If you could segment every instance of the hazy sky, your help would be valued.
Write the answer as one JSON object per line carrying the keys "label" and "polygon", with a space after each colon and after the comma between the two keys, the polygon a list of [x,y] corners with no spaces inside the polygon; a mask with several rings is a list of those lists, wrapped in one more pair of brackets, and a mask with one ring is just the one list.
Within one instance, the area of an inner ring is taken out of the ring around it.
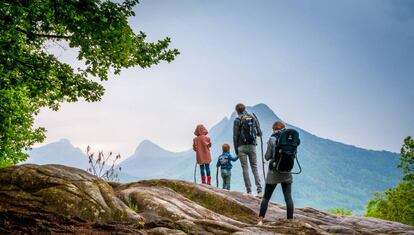
{"label": "hazy sky", "polygon": [[[250,105],[265,103],[283,120],[322,137],[370,149],[398,151],[405,136],[414,134],[414,1],[389,0],[361,1],[272,1],[143,0],[135,9],[137,16],[129,20],[136,33],[141,30],[147,33],[151,41],[168,36],[172,38],[172,46],[179,49],[181,54],[174,62],[161,64],[145,70],[138,68],[126,70],[104,83],[107,92],[100,103],[64,104],[59,112],[43,110],[37,119],[37,124],[48,129],[46,144],[66,137],[75,145],[82,148],[89,144],[96,149],[112,150],[128,157],[142,140],[149,139],[167,149],[176,151],[190,149],[193,136],[193,129],[197,123],[203,123],[210,127],[232,112],[235,104],[241,102]],[[77,65],[74,59],[74,49],[60,53],[61,60]]]}

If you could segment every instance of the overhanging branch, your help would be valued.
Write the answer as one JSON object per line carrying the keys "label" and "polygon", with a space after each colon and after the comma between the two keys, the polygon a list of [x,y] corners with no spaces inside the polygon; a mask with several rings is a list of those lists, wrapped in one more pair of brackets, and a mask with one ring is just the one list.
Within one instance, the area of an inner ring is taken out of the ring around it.
{"label": "overhanging branch", "polygon": [[27,31],[18,27],[16,27],[16,30],[25,34],[29,36],[32,35],[39,37],[49,38],[62,39],[69,39],[73,36],[61,35],[45,34],[31,32],[27,32]]}

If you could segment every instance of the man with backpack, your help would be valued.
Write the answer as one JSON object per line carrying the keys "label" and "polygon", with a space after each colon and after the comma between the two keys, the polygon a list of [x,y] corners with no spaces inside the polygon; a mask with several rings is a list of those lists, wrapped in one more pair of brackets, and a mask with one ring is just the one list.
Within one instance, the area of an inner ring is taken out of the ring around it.
{"label": "man with backpack", "polygon": [[[270,161],[267,175],[264,195],[261,202],[258,221],[258,225],[263,225],[263,221],[267,210],[269,201],[277,184],[281,184],[286,205],[287,219],[293,219],[294,206],[291,194],[292,174],[298,174],[302,171],[296,155],[297,153],[297,148],[300,144],[299,133],[293,129],[285,129],[285,125],[282,121],[277,121],[272,125],[273,133],[268,142],[265,157],[266,160]],[[291,172],[295,160],[297,161],[300,172]]]}
{"label": "man with backpack", "polygon": [[252,194],[252,188],[249,176],[249,162],[254,176],[257,192],[257,196],[262,197],[262,187],[261,187],[257,164],[256,145],[256,136],[262,136],[262,132],[259,125],[257,120],[251,114],[247,113],[245,106],[242,104],[237,104],[235,108],[238,116],[234,121],[233,130],[233,137],[234,147],[236,154],[239,158],[241,163],[246,190],[248,194]]}

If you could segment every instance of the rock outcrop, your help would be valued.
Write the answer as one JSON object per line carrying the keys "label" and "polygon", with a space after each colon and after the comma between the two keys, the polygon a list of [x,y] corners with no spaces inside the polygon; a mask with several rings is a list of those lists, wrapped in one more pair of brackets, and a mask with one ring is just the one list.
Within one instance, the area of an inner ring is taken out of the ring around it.
{"label": "rock outcrop", "polygon": [[231,192],[204,185],[196,185],[188,182],[176,180],[149,180],[126,184],[108,183],[79,169],[56,165],[26,165],[0,169],[0,234],[53,234],[57,233],[74,234],[254,234],[396,234],[414,234],[414,228],[403,224],[370,218],[351,216],[337,216],[311,208],[299,208],[295,210],[295,220],[285,220],[285,207],[275,203],[270,203],[264,226],[255,226],[260,201],[258,198],[238,192]]}

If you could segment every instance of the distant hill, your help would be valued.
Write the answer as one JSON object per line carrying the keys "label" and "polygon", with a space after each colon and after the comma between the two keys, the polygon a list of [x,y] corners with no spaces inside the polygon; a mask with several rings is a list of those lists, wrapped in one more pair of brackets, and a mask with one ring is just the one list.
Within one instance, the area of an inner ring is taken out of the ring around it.
{"label": "distant hill", "polygon": [[[131,179],[131,177],[137,180],[157,178],[171,178],[171,176],[182,179],[189,179],[192,177],[186,177],[188,174],[179,170],[180,166],[193,162],[193,150],[184,152],[171,152],[165,150],[148,140],[145,140],[140,143],[135,152],[132,156],[120,163],[122,168],[121,179],[123,181],[127,181]],[[126,178],[123,177],[126,174],[130,176]]]}
{"label": "distant hill", "polygon": [[[296,129],[300,132],[301,143],[298,156],[303,169],[303,173],[294,177],[293,194],[295,205],[301,207],[310,206],[323,209],[340,208],[350,209],[359,214],[364,211],[364,207],[374,192],[384,190],[396,184],[401,178],[400,170],[395,167],[399,161],[399,154],[386,151],[374,151],[361,148],[318,137],[300,128],[288,124],[288,126]],[[181,179],[193,181],[195,158],[193,150],[181,152],[171,152],[164,149],[148,140],[144,140],[137,148],[133,155],[119,164],[122,168],[120,176],[122,182],[156,178]],[[29,152],[30,157],[27,162],[39,164],[56,163],[86,169],[87,165],[86,157],[80,149],[73,147],[66,139],[34,149]],[[233,121],[237,114],[233,113],[229,118],[225,117],[217,124],[211,128],[209,134],[213,143],[212,149],[213,161],[211,165],[212,172],[215,177],[215,164],[223,143],[228,143],[232,145],[232,137]],[[264,150],[268,138],[271,134],[271,127],[273,122],[280,119],[266,104],[259,104],[248,108],[248,112],[253,112],[259,117],[264,136]],[[235,162],[232,173],[232,190],[245,191],[242,177],[240,163]],[[273,199],[283,203],[281,191],[278,186]],[[262,174],[260,149],[259,145],[257,150],[260,169],[259,173]],[[200,183],[199,171],[197,167],[197,179]]]}
{"label": "distant hill", "polygon": [[30,157],[26,161],[25,163],[46,164],[60,164],[68,166],[75,167],[86,170],[88,166],[88,160],[84,152],[80,149],[75,147],[71,144],[69,140],[65,139],[61,139],[60,141],[48,144],[44,146],[27,151]]}

